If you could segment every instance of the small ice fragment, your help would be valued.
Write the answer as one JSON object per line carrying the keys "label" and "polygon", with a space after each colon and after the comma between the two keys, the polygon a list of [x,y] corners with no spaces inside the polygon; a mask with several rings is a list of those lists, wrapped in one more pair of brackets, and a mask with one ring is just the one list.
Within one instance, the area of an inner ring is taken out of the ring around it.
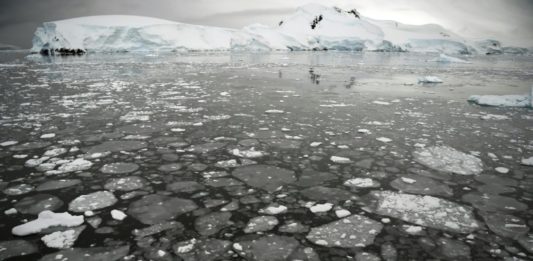
{"label": "small ice fragment", "polygon": [[442,83],[443,81],[439,78],[435,76],[424,76],[426,77],[419,78],[418,81],[420,83]]}
{"label": "small ice fragment", "polygon": [[337,156],[331,156],[330,159],[332,162],[342,164],[347,164],[352,162],[349,158]]}
{"label": "small ice fragment", "polygon": [[270,114],[282,114],[285,112],[282,110],[272,109],[270,110],[266,110],[265,113]]}
{"label": "small ice fragment", "polygon": [[312,213],[316,213],[327,212],[333,207],[333,204],[331,203],[325,203],[323,204],[317,204],[309,208]]}
{"label": "small ice fragment", "polygon": [[496,167],[495,170],[500,173],[505,174],[509,172],[509,169],[504,167]]}
{"label": "small ice fragment", "polygon": [[18,213],[18,212],[15,208],[11,208],[4,211],[5,216],[6,215],[12,215]]}
{"label": "small ice fragment", "polygon": [[524,165],[529,166],[533,166],[533,155],[532,157],[526,158],[524,160],[524,157],[521,161],[521,164]]}
{"label": "small ice fragment", "polygon": [[312,147],[317,147],[321,145],[323,143],[321,142],[313,142],[309,145]]}
{"label": "small ice fragment", "polygon": [[402,177],[401,176],[401,180],[405,183],[410,184],[412,184],[416,182],[416,180],[408,178]]}
{"label": "small ice fragment", "polygon": [[347,216],[351,215],[351,212],[345,209],[339,209],[335,211],[336,216],[339,218],[347,217]]}
{"label": "small ice fragment", "polygon": [[1,143],[0,142],[0,146],[5,147],[14,145],[18,143],[18,141],[6,141]]}
{"label": "small ice fragment", "polygon": [[392,140],[392,139],[384,137],[378,137],[380,138],[376,138],[376,140],[386,143],[391,142]]}
{"label": "small ice fragment", "polygon": [[270,215],[274,215],[286,212],[288,208],[287,207],[282,205],[276,206],[275,206],[272,205],[265,208],[259,210],[259,213],[262,213]]}
{"label": "small ice fragment", "polygon": [[47,133],[49,134],[44,134],[40,136],[41,139],[45,139],[54,138],[56,136],[55,133]]}
{"label": "small ice fragment", "polygon": [[127,216],[123,211],[117,210],[115,209],[111,211],[111,215],[113,219],[121,221],[125,219]]}

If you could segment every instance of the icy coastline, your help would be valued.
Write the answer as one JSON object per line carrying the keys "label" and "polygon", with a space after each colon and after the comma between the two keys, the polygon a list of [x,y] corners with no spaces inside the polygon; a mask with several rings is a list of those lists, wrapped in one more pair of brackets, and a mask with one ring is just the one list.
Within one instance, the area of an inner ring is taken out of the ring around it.
{"label": "icy coastline", "polygon": [[[374,20],[346,10],[314,4],[308,4],[297,9],[295,13],[283,20],[275,28],[259,24],[253,24],[240,29],[235,29],[195,25],[148,17],[116,15],[82,17],[44,23],[35,30],[31,53],[51,54],[81,54],[93,52],[107,53],[114,52],[165,52],[174,51],[178,52],[197,51],[293,51],[326,50],[353,51],[398,52],[434,52],[452,54],[493,54],[504,53],[506,47],[502,47],[500,42],[494,40],[470,41],[436,24],[418,25],[409,25],[391,21]],[[514,53],[523,49],[513,48]]]}

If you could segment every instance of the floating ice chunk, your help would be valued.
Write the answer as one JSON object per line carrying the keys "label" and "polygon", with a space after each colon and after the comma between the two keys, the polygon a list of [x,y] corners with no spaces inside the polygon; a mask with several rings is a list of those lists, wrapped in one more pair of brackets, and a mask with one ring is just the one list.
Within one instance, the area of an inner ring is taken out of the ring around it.
{"label": "floating ice chunk", "polygon": [[441,171],[450,172],[462,175],[472,175],[481,173],[483,169],[483,163],[479,158],[456,150],[450,147],[444,146],[435,146],[416,150],[413,154],[416,161],[430,168]]}
{"label": "floating ice chunk", "polygon": [[121,221],[125,219],[127,216],[123,211],[117,210],[115,209],[111,211],[111,215],[113,219]]}
{"label": "floating ice chunk", "polygon": [[39,137],[42,139],[48,139],[53,138],[57,135],[54,133],[47,133],[49,134],[44,134]]}
{"label": "floating ice chunk", "polygon": [[509,172],[509,169],[504,167],[496,167],[495,170],[499,173],[505,174]]}
{"label": "floating ice chunk", "polygon": [[40,158],[36,158],[27,160],[24,165],[30,168],[35,167],[41,164],[51,158],[47,157],[42,157]]}
{"label": "floating ice chunk", "polygon": [[13,215],[18,213],[17,209],[13,208],[11,208],[4,211],[5,216],[6,215]]}
{"label": "floating ice chunk", "polygon": [[406,233],[413,235],[420,235],[422,233],[423,229],[423,227],[419,226],[409,225],[405,225],[402,227]]}
{"label": "floating ice chunk", "polygon": [[75,212],[84,212],[88,210],[95,210],[104,208],[114,204],[118,201],[112,192],[106,191],[99,191],[84,195],[79,196],[73,200],[69,204],[69,210]]}
{"label": "floating ice chunk", "polygon": [[323,143],[321,142],[311,142],[310,145],[310,147],[317,147],[321,145]]}
{"label": "floating ice chunk", "polygon": [[508,116],[504,115],[488,114],[480,116],[481,119],[486,120],[506,120],[511,119]]}
{"label": "floating ice chunk", "polygon": [[472,63],[466,60],[455,57],[454,57],[441,53],[437,59],[431,60],[435,62],[448,63]]}
{"label": "floating ice chunk", "polygon": [[229,152],[235,156],[243,158],[257,158],[262,157],[266,154],[265,153],[261,151],[257,151],[253,148],[249,149],[251,150],[245,150],[233,149]]}
{"label": "floating ice chunk", "polygon": [[532,107],[532,100],[530,95],[473,95],[468,98],[469,103],[470,101],[479,105],[487,106],[508,107]]}
{"label": "floating ice chunk", "polygon": [[279,224],[279,222],[277,218],[273,216],[259,216],[251,219],[250,220],[246,226],[244,230],[245,233],[251,233],[268,231],[272,229],[277,225]]}
{"label": "floating ice chunk", "polygon": [[362,247],[372,244],[376,236],[381,232],[383,225],[380,223],[361,215],[354,215],[320,226],[312,228],[310,232],[306,237],[309,240],[315,244],[330,247],[341,247],[345,248]]}
{"label": "floating ice chunk", "polygon": [[380,105],[390,105],[391,103],[383,101],[373,101],[372,103]]}
{"label": "floating ice chunk", "polygon": [[335,211],[336,216],[339,218],[343,218],[348,216],[351,215],[351,212],[345,209],[339,209]]}
{"label": "floating ice chunk", "polygon": [[18,142],[18,141],[11,140],[13,141],[8,141],[2,142],[1,141],[0,146],[4,147],[11,146],[19,143]]}
{"label": "floating ice chunk", "polygon": [[521,160],[521,164],[524,165],[529,166],[533,166],[533,156],[528,158],[524,158]]}
{"label": "floating ice chunk", "polygon": [[340,164],[347,164],[352,163],[352,160],[348,158],[344,157],[336,156],[331,156],[330,159],[332,162]]}
{"label": "floating ice chunk", "polygon": [[443,81],[439,78],[435,76],[424,76],[426,77],[419,78],[418,81],[420,83],[442,83]]}
{"label": "floating ice chunk", "polygon": [[286,113],[282,110],[272,109],[270,110],[266,110],[265,113],[270,114],[281,114]]}
{"label": "floating ice chunk", "polygon": [[391,142],[392,140],[392,139],[384,137],[380,137],[376,138],[376,140],[386,143]]}
{"label": "floating ice chunk", "polygon": [[401,176],[401,181],[408,184],[412,184],[416,182],[416,180],[410,178],[402,177]]}
{"label": "floating ice chunk", "polygon": [[42,237],[41,239],[47,247],[60,249],[71,248],[81,233],[85,229],[85,225],[81,227],[67,230],[63,231],[57,231]]}
{"label": "floating ice chunk", "polygon": [[353,179],[346,180],[343,184],[344,186],[362,188],[366,188],[379,187],[380,185],[380,183],[370,178],[351,178]]}
{"label": "floating ice chunk", "polygon": [[78,158],[71,162],[66,163],[62,165],[58,168],[58,171],[65,173],[79,171],[86,170],[90,168],[93,164],[93,163],[89,161],[84,159]]}
{"label": "floating ice chunk", "polygon": [[21,225],[17,226],[12,229],[12,234],[19,236],[24,236],[40,232],[45,229],[56,226],[73,227],[81,225],[84,221],[84,217],[80,215],[81,216],[71,216],[68,212],[60,213],[56,213],[47,210],[40,213],[39,214],[37,219]]}
{"label": "floating ice chunk", "polygon": [[282,205],[271,205],[267,207],[259,210],[258,212],[263,214],[274,215],[285,213],[288,209],[286,206]]}
{"label": "floating ice chunk", "polygon": [[452,232],[463,233],[470,233],[480,228],[479,224],[475,217],[471,207],[463,206],[453,202],[431,196],[424,196],[393,192],[391,191],[372,191],[363,198],[370,205],[365,210],[378,214],[396,218],[422,226],[425,226]]}
{"label": "floating ice chunk", "polygon": [[310,207],[309,206],[309,210],[313,213],[318,213],[327,212],[332,209],[333,205],[332,203],[325,203],[323,204],[317,204]]}
{"label": "floating ice chunk", "polygon": [[67,149],[63,148],[54,148],[56,149],[47,150],[43,155],[43,156],[48,157],[56,157],[63,154],[67,152]]}
{"label": "floating ice chunk", "polygon": [[370,134],[371,133],[370,130],[366,129],[358,129],[357,132],[359,133],[366,134]]}

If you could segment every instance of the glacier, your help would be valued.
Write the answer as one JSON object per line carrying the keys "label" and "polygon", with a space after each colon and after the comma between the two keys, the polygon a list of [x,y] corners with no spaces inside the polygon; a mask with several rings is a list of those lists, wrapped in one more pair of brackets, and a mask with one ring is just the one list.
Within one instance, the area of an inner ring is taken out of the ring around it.
{"label": "glacier", "polygon": [[359,15],[352,11],[347,11],[334,7],[329,7],[318,4],[307,4],[297,9],[295,13],[280,22],[278,26],[272,27],[260,24],[253,24],[240,29],[235,29],[188,24],[148,17],[116,15],[82,17],[44,23],[35,30],[31,53],[52,54],[81,54],[89,52],[162,52],[217,51],[295,51],[318,50],[396,52],[431,52],[451,54],[474,54],[525,53],[527,49],[515,47],[502,47],[500,42],[493,40],[468,40],[436,24],[418,25],[410,25],[392,21],[370,19]]}

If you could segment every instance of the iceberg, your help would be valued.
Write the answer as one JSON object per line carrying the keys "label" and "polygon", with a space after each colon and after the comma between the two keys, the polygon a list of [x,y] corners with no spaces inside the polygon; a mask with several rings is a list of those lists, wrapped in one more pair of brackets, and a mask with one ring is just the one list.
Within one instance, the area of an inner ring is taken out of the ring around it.
{"label": "iceberg", "polygon": [[273,51],[328,50],[351,51],[400,52],[434,52],[448,54],[459,54],[482,53],[488,54],[509,53],[524,53],[524,48],[515,47],[505,49],[497,40],[470,41],[436,24],[410,25],[388,20],[377,20],[362,16],[356,11],[324,6],[316,3],[311,3],[298,8],[295,13],[282,20],[277,26],[271,27],[259,24],[253,24],[240,29],[236,29],[195,25],[148,17],[116,15],[82,17],[44,23],[35,30],[31,53],[39,53],[47,55],[66,54],[83,54],[89,52],[109,53],[114,52],[157,52],[180,51]]}
{"label": "iceberg", "polygon": [[231,37],[235,30],[222,28],[185,24],[161,19],[136,16],[113,15],[95,16],[83,17],[44,23],[34,32],[32,52],[46,54],[80,54],[90,52],[158,51],[201,50],[228,50]]}

